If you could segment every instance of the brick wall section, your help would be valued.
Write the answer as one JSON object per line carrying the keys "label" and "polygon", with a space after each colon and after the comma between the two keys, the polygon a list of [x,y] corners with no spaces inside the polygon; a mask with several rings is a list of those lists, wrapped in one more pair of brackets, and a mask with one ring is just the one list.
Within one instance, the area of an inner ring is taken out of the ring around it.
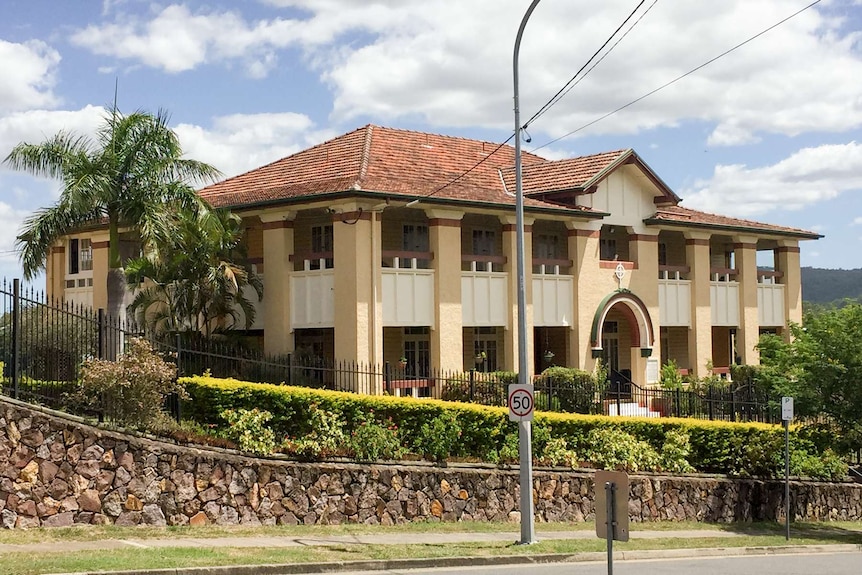
{"label": "brick wall section", "polygon": [[[190,448],[94,428],[76,419],[45,411],[35,411],[13,401],[0,401],[0,522],[6,528],[48,527],[81,524],[149,525],[222,524],[334,524],[338,523],[395,524],[413,520],[467,520],[518,521],[518,471],[492,468],[440,468],[423,465],[365,465],[349,463],[312,464],[248,458],[222,450]],[[684,520],[724,521],[778,518],[782,505],[783,483],[707,477],[631,476],[630,515],[633,521]],[[535,504],[538,521],[581,521],[593,519],[593,481],[590,472],[534,471]],[[862,484],[792,483],[796,518],[809,520],[862,519]]]}

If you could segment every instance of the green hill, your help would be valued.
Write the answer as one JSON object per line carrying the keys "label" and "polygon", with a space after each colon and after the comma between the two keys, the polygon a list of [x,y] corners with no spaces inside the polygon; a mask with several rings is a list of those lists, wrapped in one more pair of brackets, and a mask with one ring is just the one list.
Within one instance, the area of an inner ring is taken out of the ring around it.
{"label": "green hill", "polygon": [[840,301],[847,299],[862,299],[862,269],[830,269],[803,267],[801,271],[803,301],[822,304]]}

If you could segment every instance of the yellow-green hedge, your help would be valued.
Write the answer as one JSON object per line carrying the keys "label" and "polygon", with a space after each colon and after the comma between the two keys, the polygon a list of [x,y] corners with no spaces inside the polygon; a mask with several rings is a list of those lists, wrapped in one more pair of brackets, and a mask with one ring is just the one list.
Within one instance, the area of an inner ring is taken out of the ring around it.
{"label": "yellow-green hedge", "polygon": [[[191,398],[184,406],[184,416],[204,424],[225,424],[219,413],[229,408],[264,409],[274,414],[271,424],[278,437],[301,437],[311,431],[308,416],[311,405],[341,414],[348,430],[363,420],[371,419],[396,425],[407,440],[415,438],[422,424],[445,412],[453,413],[461,427],[460,443],[457,455],[481,458],[500,451],[507,434],[517,433],[517,425],[509,421],[506,408],[424,399],[371,396],[298,387],[241,382],[234,380],[197,376],[182,379]],[[591,429],[605,427],[622,430],[660,450],[669,431],[678,430],[689,434],[691,446],[689,462],[698,472],[772,476],[780,466],[783,449],[783,431],[780,426],[756,423],[737,423],[670,418],[631,418],[540,412],[535,415],[533,426],[546,428],[551,437],[563,437],[576,452],[583,453],[589,448],[585,440]],[[799,437],[792,432],[792,448],[816,457],[812,443]]]}

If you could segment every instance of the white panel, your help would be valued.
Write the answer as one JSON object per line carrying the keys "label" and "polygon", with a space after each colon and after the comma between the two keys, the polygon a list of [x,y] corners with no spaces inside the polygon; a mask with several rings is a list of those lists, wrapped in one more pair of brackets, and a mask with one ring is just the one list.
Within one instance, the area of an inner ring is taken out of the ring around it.
{"label": "white panel", "polygon": [[572,306],[573,294],[573,280],[571,276],[547,275],[533,277],[533,309],[534,325],[543,327],[560,326],[570,326],[573,318]]}
{"label": "white panel", "polygon": [[682,326],[689,327],[691,323],[690,315],[691,307],[691,282],[687,280],[659,280],[660,326]]}
{"label": "white panel", "polygon": [[330,270],[320,271],[300,272],[291,276],[291,328],[326,327],[334,327],[334,272]]}
{"label": "white panel", "polygon": [[773,327],[785,325],[784,314],[784,286],[780,284],[760,284],[758,287],[758,314],[760,326]]}
{"label": "white panel", "polygon": [[[255,310],[255,316],[254,320],[248,329],[264,329],[265,325],[265,300],[259,300],[257,293],[252,286],[246,285],[243,289],[243,293],[246,299],[251,302],[252,306]],[[246,329],[245,324],[245,315],[240,307],[236,305],[237,317],[235,328],[241,330]]]}
{"label": "white panel", "polygon": [[382,274],[383,326],[434,326],[434,275],[432,270],[397,269],[383,269]]}
{"label": "white panel", "polygon": [[462,320],[464,326],[506,326],[508,318],[507,307],[508,303],[507,292],[507,274],[503,273],[471,272],[462,272]]}
{"label": "white panel", "polygon": [[712,281],[710,285],[712,325],[717,326],[738,326],[739,322],[739,315],[738,282],[718,282]]}
{"label": "white panel", "polygon": [[64,291],[64,298],[65,302],[72,304],[75,306],[84,306],[92,309],[93,305],[93,287],[88,288],[66,288]]}

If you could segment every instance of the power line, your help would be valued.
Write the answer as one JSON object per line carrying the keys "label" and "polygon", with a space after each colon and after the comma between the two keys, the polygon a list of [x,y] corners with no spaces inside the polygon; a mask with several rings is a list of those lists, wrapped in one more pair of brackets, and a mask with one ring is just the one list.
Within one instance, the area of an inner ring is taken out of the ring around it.
{"label": "power line", "polygon": [[[552,97],[535,113],[524,124],[522,129],[526,129],[532,122],[550,109],[571,90],[572,85],[578,77],[590,64],[607,46],[619,32],[632,18],[647,0],[641,0],[630,14],[581,67],[557,93]],[[631,27],[610,49],[602,58],[602,59],[613,50],[631,29]],[[593,67],[583,75],[586,76],[595,66]],[[658,0],[655,0],[650,8],[651,9]],[[632,27],[640,21],[640,17]]]}
{"label": "power line", "polygon": [[618,108],[603,115],[557,138],[551,140],[531,150],[532,153],[577,133],[625,109],[668,87],[682,79],[692,74],[709,65],[785,23],[795,17],[823,1],[821,0],[816,0],[811,3],[776,23],[770,26],[720,54],[675,78]]}
{"label": "power line", "polygon": [[[522,129],[526,130],[529,124],[555,105],[558,101],[570,91],[573,86],[570,86],[575,80],[605,48],[637,12],[647,0],[642,0],[629,15],[607,39],[602,45],[587,61],[569,81],[552,97],[524,124]],[[516,136],[513,132],[509,137],[486,156],[467,170],[445,184],[418,199],[408,203],[408,205],[416,203],[421,199],[425,199],[435,195],[459,181],[485,162]],[[586,72],[585,76],[608,55],[642,18],[648,13],[658,0],[654,0],[652,5],[648,9],[598,61]]]}

